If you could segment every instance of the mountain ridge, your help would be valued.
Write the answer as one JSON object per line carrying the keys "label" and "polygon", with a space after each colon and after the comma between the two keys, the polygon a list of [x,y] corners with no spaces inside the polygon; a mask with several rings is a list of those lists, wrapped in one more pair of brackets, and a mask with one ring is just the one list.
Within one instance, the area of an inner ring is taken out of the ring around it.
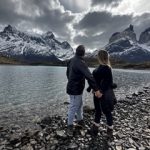
{"label": "mountain ridge", "polygon": [[[135,26],[131,25],[130,26],[121,32],[115,32],[109,39],[109,43],[101,49],[106,49],[109,53],[111,57],[119,60],[131,63],[136,63],[150,61],[150,28],[146,29],[145,31],[141,33],[139,40],[137,40],[136,35],[136,34],[134,31],[134,27]],[[92,58],[96,58],[98,50],[96,50],[91,54],[86,57]]]}
{"label": "mountain ridge", "polygon": [[29,34],[18,30],[10,25],[7,25],[1,33],[0,31],[0,53],[3,55],[19,59],[20,60],[32,62],[41,62],[45,61],[54,62],[64,61],[70,59],[73,55],[74,53],[72,48],[68,42],[67,41],[61,42],[56,39],[54,35],[51,31],[46,32],[45,34],[39,35],[38,34],[36,35]]}
{"label": "mountain ridge", "polygon": [[[49,31],[44,34],[40,35],[38,34],[34,35],[30,33],[26,33],[18,30],[10,25],[9,25],[4,28],[4,29],[0,34],[0,53],[4,56],[8,56],[9,58],[11,57],[16,59],[20,62],[26,62],[29,64],[54,64],[52,63],[61,65],[60,64],[65,62],[69,59],[73,57],[74,53],[72,48],[68,42],[66,41],[61,42],[56,39],[54,34],[52,33],[54,32]],[[150,61],[150,28],[145,29],[140,35],[139,39],[138,40],[134,30],[134,26],[130,24],[130,26],[121,32],[116,32],[112,34],[107,45],[106,45],[101,49],[106,49],[109,53],[112,59],[119,60],[116,62],[138,63],[147,62],[145,61]],[[98,50],[95,51],[91,53],[87,53],[85,57],[86,57],[87,61],[91,59],[96,59],[97,54]]]}

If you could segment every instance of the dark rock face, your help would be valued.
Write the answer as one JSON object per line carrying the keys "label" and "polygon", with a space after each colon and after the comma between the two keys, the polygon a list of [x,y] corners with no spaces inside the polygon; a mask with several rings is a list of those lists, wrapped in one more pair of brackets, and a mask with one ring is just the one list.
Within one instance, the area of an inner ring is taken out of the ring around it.
{"label": "dark rock face", "polygon": [[67,49],[65,48],[70,48],[70,44],[66,41],[65,41],[60,44],[62,44],[62,48]]}
{"label": "dark rock face", "polygon": [[130,24],[130,25],[127,29],[123,30],[129,32],[134,32],[134,26]]}
{"label": "dark rock face", "polygon": [[12,25],[9,25],[5,27],[3,33],[9,33],[13,34],[13,33],[17,32],[16,28],[11,26]]}
{"label": "dark rock face", "polygon": [[145,43],[149,43],[150,46],[150,28],[147,29],[143,32],[141,34],[139,39],[139,43],[144,44]]}
{"label": "dark rock face", "polygon": [[126,49],[124,48],[129,48],[133,46],[131,45],[129,40],[128,39],[124,39],[119,41],[118,41],[107,46],[106,49],[107,50],[111,53],[116,52],[122,52]]}
{"label": "dark rock face", "polygon": [[117,32],[112,35],[109,40],[109,43],[111,43],[115,42],[120,39],[122,38],[134,41],[135,43],[137,41],[135,31],[134,33],[133,25],[130,25],[129,28],[126,29],[122,32]]}
{"label": "dark rock face", "polygon": [[49,31],[43,36],[45,40],[46,38],[47,40],[55,38],[54,34],[52,32]]}
{"label": "dark rock face", "polygon": [[138,47],[136,47],[131,49],[133,50],[127,53],[122,53],[119,57],[119,55],[114,53],[113,55],[112,53],[112,56],[119,59],[119,60],[123,60],[127,62],[138,63],[145,61],[150,61],[150,52],[143,51],[142,48]]}
{"label": "dark rock face", "polygon": [[121,38],[120,32],[116,32],[118,33],[114,33],[111,37],[110,36],[109,43],[111,43]]}

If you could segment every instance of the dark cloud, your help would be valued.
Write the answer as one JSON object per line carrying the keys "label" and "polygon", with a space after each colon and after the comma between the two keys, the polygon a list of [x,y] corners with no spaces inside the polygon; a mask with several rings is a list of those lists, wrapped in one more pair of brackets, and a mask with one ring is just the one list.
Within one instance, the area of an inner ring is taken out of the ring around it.
{"label": "dark cloud", "polygon": [[[78,21],[80,22],[74,25],[74,26],[76,30],[79,30],[84,33],[82,34],[85,36],[82,36],[78,35],[78,36],[74,38],[74,41],[77,45],[80,41],[80,40],[84,41],[90,48],[99,47],[101,47],[105,45],[108,41],[110,37],[114,32],[121,31],[128,27],[128,26],[132,21],[132,16],[130,15],[112,15],[111,13],[104,11],[102,12],[90,12],[83,17],[82,20]],[[101,33],[103,34],[100,34]]]}
{"label": "dark cloud", "polygon": [[[67,38],[68,40],[70,37],[70,30],[68,28],[67,24],[71,23],[74,18],[75,17],[68,12],[63,12],[59,9],[51,9],[48,7],[44,5],[42,8],[42,15],[35,17],[33,20],[34,25],[36,25],[40,28],[46,30],[44,31],[50,30],[56,33],[60,36],[65,39]],[[40,10],[41,8],[41,4],[39,9]]]}
{"label": "dark cloud", "polygon": [[150,13],[146,13],[138,16],[128,15],[113,15],[109,12],[104,11],[102,12],[90,12],[85,15],[78,23],[74,25],[74,28],[82,33],[82,35],[79,35],[75,36],[74,41],[77,44],[83,43],[88,46],[91,50],[92,49],[100,48],[107,44],[109,39],[112,34],[116,32],[120,32],[127,28],[130,24],[133,24],[134,26],[135,32],[139,38],[140,33],[150,26]]}
{"label": "dark cloud", "polygon": [[58,35],[62,38],[69,40],[70,38],[70,31],[67,24],[71,23],[74,18],[74,16],[70,13],[63,10],[63,8],[59,7],[60,4],[58,0],[53,0],[55,1],[49,0],[20,0],[16,1],[12,0],[1,0],[0,3],[0,23],[4,25],[9,24],[11,24],[23,30],[38,28],[40,30],[45,31],[43,32],[50,30]]}
{"label": "dark cloud", "polygon": [[14,10],[17,10],[17,6],[16,3],[10,0],[1,0],[0,3],[0,21],[1,25],[6,24],[10,24],[10,23],[14,25],[18,23],[20,20],[25,19],[25,16],[21,15],[20,15]]}
{"label": "dark cloud", "polygon": [[108,41],[108,39],[106,39],[106,35],[104,34],[100,34],[102,35],[97,35],[93,36],[89,35],[90,36],[80,35],[79,35],[74,38],[74,42],[79,45],[80,44],[86,45],[84,46],[89,50],[93,50],[103,47],[104,43],[106,44]]}
{"label": "dark cloud", "polygon": [[137,37],[139,37],[141,33],[142,32],[146,29],[150,27],[150,13],[144,13],[144,14],[134,17],[132,21],[135,27],[135,32],[137,33]]}
{"label": "dark cloud", "polygon": [[91,1],[92,6],[99,5],[111,6],[110,5],[113,7],[120,5],[118,4],[123,0],[91,0]]}
{"label": "dark cloud", "polygon": [[62,5],[63,5],[66,10],[69,10],[73,12],[73,13],[77,13],[81,12],[85,10],[84,8],[79,6],[79,4],[77,0],[69,1],[71,0],[67,1],[69,0],[59,0],[61,4]]}
{"label": "dark cloud", "polygon": [[109,12],[104,11],[102,12],[90,12],[85,15],[79,22],[80,23],[75,24],[74,27],[79,30],[83,30],[84,31],[86,35],[92,34],[93,35],[98,33],[99,32],[110,32],[117,28],[118,29],[122,29],[127,26],[131,22],[132,18],[132,16],[130,15],[113,15]]}

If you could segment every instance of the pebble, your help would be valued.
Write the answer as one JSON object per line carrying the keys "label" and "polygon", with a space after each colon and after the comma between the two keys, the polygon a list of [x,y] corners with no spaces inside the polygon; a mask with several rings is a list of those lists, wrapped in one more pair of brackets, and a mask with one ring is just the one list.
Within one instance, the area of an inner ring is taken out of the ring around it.
{"label": "pebble", "polygon": [[78,145],[74,143],[70,143],[70,146],[69,144],[68,149],[75,149],[79,146]]}
{"label": "pebble", "polygon": [[116,150],[122,150],[122,146],[116,146]]}
{"label": "pebble", "polygon": [[56,135],[61,138],[66,138],[68,136],[66,135],[64,130],[60,130],[62,131],[56,131]]}

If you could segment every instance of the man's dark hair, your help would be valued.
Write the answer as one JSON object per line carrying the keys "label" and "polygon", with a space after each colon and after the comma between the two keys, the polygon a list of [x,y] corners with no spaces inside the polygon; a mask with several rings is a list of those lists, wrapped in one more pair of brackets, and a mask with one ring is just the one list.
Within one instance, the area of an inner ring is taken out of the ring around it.
{"label": "man's dark hair", "polygon": [[76,49],[76,54],[77,56],[81,56],[81,57],[85,55],[85,49],[84,45],[79,45]]}

